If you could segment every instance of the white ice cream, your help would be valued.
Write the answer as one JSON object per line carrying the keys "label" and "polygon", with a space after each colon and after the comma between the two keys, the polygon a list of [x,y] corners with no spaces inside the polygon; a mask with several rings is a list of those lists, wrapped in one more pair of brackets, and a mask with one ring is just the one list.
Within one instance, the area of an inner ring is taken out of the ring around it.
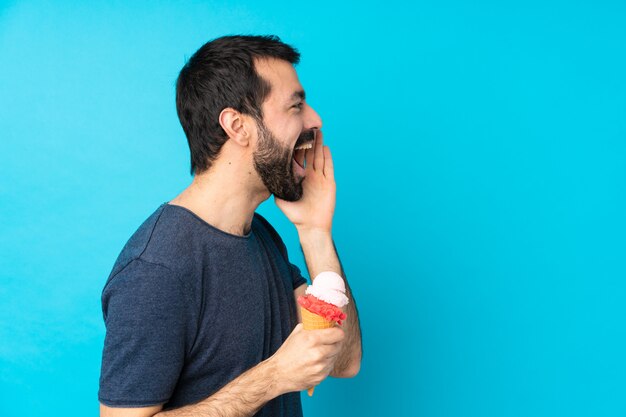
{"label": "white ice cream", "polygon": [[319,273],[313,280],[313,283],[307,288],[305,293],[313,296],[321,300],[341,308],[348,304],[349,300],[345,293],[346,290],[343,278],[337,273],[329,271]]}

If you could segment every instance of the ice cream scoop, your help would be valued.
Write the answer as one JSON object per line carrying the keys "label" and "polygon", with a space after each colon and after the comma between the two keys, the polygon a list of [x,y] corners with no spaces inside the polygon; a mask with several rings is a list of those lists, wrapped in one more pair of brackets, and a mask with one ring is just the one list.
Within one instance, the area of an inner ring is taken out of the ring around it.
{"label": "ice cream scoop", "polygon": [[317,275],[313,280],[312,285],[308,286],[305,292],[307,295],[311,295],[321,300],[341,308],[348,304],[349,300],[345,293],[346,289],[344,279],[338,274],[331,271],[325,271]]}

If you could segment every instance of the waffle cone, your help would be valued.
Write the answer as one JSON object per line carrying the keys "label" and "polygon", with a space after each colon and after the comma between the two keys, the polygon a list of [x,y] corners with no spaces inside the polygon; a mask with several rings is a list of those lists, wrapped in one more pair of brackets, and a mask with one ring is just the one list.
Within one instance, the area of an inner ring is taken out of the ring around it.
{"label": "waffle cone", "polygon": [[334,321],[329,321],[318,315],[313,313],[302,307],[300,307],[303,325],[305,330],[309,330],[324,329],[334,327],[335,323]]}
{"label": "waffle cone", "polygon": [[[311,330],[324,329],[334,327],[335,323],[334,321],[329,321],[318,315],[313,313],[302,307],[300,307],[303,325],[305,330]],[[314,391],[315,387],[312,387],[307,390],[309,396],[312,396]]]}

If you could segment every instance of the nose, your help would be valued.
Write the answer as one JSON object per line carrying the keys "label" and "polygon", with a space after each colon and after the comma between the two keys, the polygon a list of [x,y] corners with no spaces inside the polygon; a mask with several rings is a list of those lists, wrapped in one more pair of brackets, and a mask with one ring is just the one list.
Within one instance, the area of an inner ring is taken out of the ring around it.
{"label": "nose", "polygon": [[309,105],[305,101],[305,108],[306,112],[304,120],[305,128],[306,130],[315,129],[322,129],[322,121],[320,117],[316,111]]}

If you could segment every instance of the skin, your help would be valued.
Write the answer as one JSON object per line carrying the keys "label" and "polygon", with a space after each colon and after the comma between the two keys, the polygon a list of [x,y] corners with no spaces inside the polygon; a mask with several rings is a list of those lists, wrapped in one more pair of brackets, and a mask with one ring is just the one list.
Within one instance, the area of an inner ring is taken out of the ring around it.
{"label": "skin", "polygon": [[[212,225],[231,234],[245,235],[250,232],[253,215],[259,204],[268,199],[272,193],[255,167],[255,155],[258,163],[260,154],[272,149],[277,157],[264,160],[283,181],[291,168],[291,157],[281,154],[281,150],[293,156],[295,147],[305,131],[318,130],[313,149],[294,153],[301,163],[306,162],[305,176],[301,178],[294,175],[290,185],[297,188],[301,185],[302,197],[293,202],[274,196],[275,203],[296,227],[310,276],[314,277],[322,271],[334,271],[345,277],[332,238],[332,221],[335,208],[336,188],[331,150],[323,144],[322,122],[319,116],[297,93],[303,91],[295,70],[289,62],[273,59],[260,59],[255,62],[257,73],[272,85],[271,93],[262,105],[263,124],[272,136],[268,138],[253,118],[228,107],[221,112],[219,121],[229,137],[220,154],[208,171],[194,177],[192,184],[169,203],[187,208]],[[344,309],[348,317],[342,327],[310,331],[304,330],[300,322],[274,355],[236,378],[210,397],[195,404],[162,413],[162,405],[139,408],[113,408],[100,404],[102,417],[187,416],[252,416],[268,401],[287,392],[304,390],[318,384],[329,375],[342,378],[355,376],[359,371],[362,353],[360,327],[354,299],[346,280],[349,303]],[[304,294],[306,284],[294,290],[294,297]]]}

